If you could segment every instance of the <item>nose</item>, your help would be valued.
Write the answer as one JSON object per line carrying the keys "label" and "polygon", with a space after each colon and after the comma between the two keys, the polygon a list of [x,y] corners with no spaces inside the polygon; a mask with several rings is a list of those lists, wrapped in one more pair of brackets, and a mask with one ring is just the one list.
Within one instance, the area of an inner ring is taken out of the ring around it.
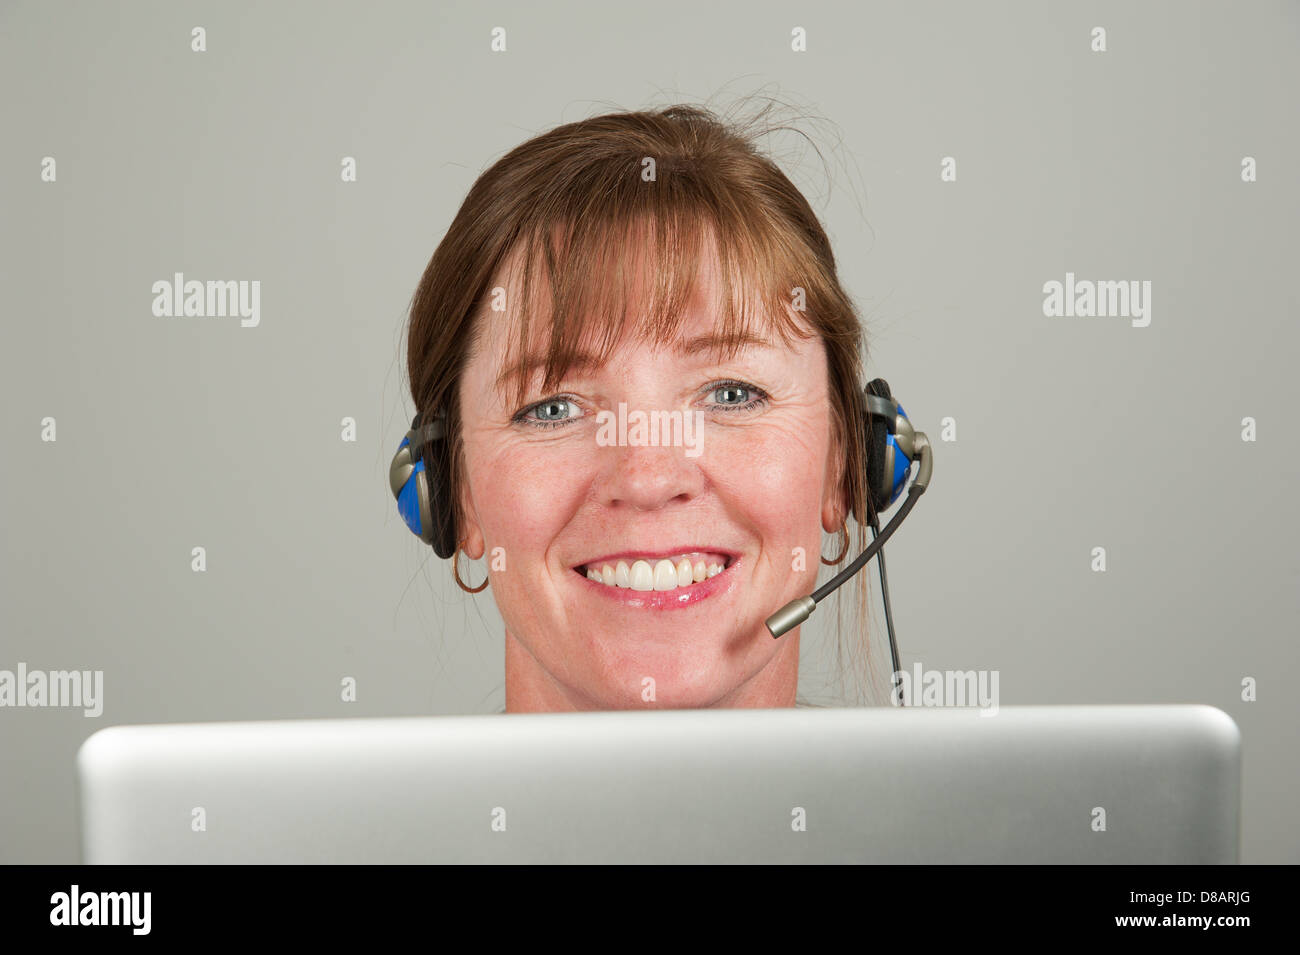
{"label": "nose", "polygon": [[628,445],[608,447],[602,450],[609,457],[607,473],[599,496],[603,504],[610,507],[628,507],[646,511],[657,510],[673,502],[685,503],[693,500],[703,492],[705,478],[699,466],[700,457],[687,457],[686,447],[657,445]]}

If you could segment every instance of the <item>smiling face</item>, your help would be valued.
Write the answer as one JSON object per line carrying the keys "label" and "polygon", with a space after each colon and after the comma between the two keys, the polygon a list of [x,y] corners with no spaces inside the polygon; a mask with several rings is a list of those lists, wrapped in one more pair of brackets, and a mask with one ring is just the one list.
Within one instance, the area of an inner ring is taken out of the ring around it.
{"label": "smiling face", "polygon": [[[843,521],[842,452],[833,445],[826,354],[816,335],[787,347],[775,333],[728,356],[683,345],[721,332],[715,294],[716,258],[708,254],[676,342],[662,346],[628,336],[604,364],[571,368],[555,390],[540,392],[541,369],[534,374],[523,406],[513,408],[497,383],[515,327],[480,335],[459,383],[466,484],[460,488],[467,525],[458,529],[470,559],[487,556],[492,592],[506,627],[507,711],[793,706],[797,687],[799,628],[774,641],[764,624],[767,615],[815,588],[822,530],[837,532]],[[651,417],[674,411],[687,428],[670,434],[656,426],[638,433],[637,411]],[[515,322],[512,312],[483,312],[479,322]],[[620,443],[620,402],[629,425]]]}

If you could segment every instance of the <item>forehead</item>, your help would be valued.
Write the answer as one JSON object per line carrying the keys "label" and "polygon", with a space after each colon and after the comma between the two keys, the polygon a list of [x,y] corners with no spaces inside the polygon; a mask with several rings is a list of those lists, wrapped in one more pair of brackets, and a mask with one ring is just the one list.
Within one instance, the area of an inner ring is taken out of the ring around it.
{"label": "forehead", "polygon": [[[698,362],[720,361],[742,352],[764,353],[792,347],[755,292],[758,282],[745,275],[734,276],[729,293],[738,310],[729,316],[725,306],[727,291],[713,241],[702,242],[692,275],[675,277],[673,292],[680,296],[673,321],[664,321],[663,309],[650,308],[651,296],[664,291],[654,287],[662,277],[643,249],[631,249],[621,261],[612,282],[601,286],[601,275],[583,277],[600,290],[592,300],[605,307],[563,321],[559,343],[551,310],[552,292],[543,268],[534,267],[527,303],[524,299],[521,252],[517,246],[493,275],[485,302],[476,318],[467,374],[491,390],[522,389],[544,371],[548,354],[553,348],[570,359],[556,368],[557,376],[566,372],[598,369],[615,353],[638,345]],[[789,313],[784,323],[797,326],[800,338],[814,336],[802,319]],[[520,340],[527,322],[527,346]]]}

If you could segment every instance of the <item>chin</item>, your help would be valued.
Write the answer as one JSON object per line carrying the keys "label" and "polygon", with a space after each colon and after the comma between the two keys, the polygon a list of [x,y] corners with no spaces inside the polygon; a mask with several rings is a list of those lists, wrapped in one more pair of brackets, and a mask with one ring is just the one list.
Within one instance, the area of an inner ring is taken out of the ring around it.
{"label": "chin", "polygon": [[601,686],[592,688],[587,694],[603,708],[621,710],[681,709],[708,707],[735,691],[741,680],[719,672],[718,662],[702,659],[681,659],[679,654],[669,658],[642,653],[636,661],[623,661],[602,675]]}

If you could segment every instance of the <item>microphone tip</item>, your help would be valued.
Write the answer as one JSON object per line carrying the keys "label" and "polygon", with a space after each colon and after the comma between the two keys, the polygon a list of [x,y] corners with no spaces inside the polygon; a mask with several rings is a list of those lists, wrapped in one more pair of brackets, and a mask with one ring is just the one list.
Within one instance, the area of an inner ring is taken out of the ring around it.
{"label": "microphone tip", "polygon": [[774,639],[779,637],[808,618],[817,605],[810,595],[790,602],[768,618],[765,622]]}

